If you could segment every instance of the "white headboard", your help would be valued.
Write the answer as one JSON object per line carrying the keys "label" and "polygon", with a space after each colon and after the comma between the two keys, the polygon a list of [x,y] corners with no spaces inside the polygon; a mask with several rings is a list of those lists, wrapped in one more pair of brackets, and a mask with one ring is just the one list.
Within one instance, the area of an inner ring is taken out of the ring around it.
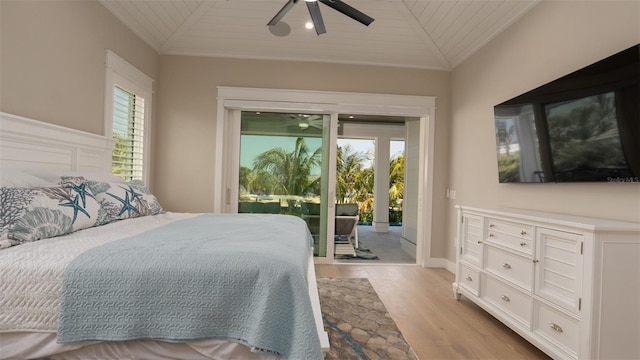
{"label": "white headboard", "polygon": [[111,138],[22,117],[6,113],[0,112],[0,168],[67,170],[73,171],[110,172],[111,166],[111,155],[114,142]]}

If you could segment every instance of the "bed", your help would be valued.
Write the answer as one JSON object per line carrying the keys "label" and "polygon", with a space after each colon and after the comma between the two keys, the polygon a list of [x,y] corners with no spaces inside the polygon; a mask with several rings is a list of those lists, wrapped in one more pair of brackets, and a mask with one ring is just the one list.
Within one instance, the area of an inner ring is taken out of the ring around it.
{"label": "bed", "polygon": [[[2,180],[3,218],[12,213],[5,204],[28,204],[30,219],[23,210],[11,226],[12,235],[0,237],[0,315],[0,359],[24,358],[81,359],[93,358],[214,359],[320,359],[329,346],[327,334],[323,329],[313,264],[312,239],[305,222],[293,216],[265,214],[194,214],[166,212],[143,184],[122,182],[104,173],[109,167],[111,140],[98,136],[0,112],[0,173]],[[63,217],[44,210],[55,205],[55,214],[64,213]],[[53,220],[55,226],[40,226]]]}

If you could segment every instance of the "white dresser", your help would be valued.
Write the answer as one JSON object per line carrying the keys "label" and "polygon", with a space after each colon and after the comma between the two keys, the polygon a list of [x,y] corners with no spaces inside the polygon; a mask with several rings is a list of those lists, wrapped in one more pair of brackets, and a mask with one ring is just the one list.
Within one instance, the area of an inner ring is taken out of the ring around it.
{"label": "white dresser", "polygon": [[458,206],[457,273],[453,289],[455,297],[466,296],[553,358],[560,359],[640,359],[640,223],[633,223],[512,209],[486,209]]}

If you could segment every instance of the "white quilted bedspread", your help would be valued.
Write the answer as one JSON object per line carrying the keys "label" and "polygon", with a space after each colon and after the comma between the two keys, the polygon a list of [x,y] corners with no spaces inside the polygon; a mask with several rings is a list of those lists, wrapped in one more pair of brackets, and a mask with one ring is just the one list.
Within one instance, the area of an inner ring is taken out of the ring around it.
{"label": "white quilted bedspread", "polygon": [[84,230],[64,236],[11,247],[0,251],[0,332],[32,331],[49,332],[56,332],[58,327],[58,317],[64,268],[77,256],[88,249],[113,241],[147,231],[174,221],[196,216],[198,214],[167,213],[161,215],[136,218]]}

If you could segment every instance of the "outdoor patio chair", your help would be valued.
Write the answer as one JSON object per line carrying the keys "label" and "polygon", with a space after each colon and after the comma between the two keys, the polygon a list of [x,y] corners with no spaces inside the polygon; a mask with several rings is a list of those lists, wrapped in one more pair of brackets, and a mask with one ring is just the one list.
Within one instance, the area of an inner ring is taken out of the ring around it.
{"label": "outdoor patio chair", "polygon": [[320,203],[303,202],[301,207],[302,211],[302,217],[307,223],[308,227],[313,236],[318,236],[319,232],[320,224]]}
{"label": "outdoor patio chair", "polygon": [[[359,218],[358,213],[358,208],[357,204],[336,204],[334,249],[334,253],[337,255],[349,254],[355,256],[355,249],[358,248],[358,236],[357,227]],[[342,236],[346,237],[346,240],[342,240]],[[355,238],[353,243],[350,238]]]}

